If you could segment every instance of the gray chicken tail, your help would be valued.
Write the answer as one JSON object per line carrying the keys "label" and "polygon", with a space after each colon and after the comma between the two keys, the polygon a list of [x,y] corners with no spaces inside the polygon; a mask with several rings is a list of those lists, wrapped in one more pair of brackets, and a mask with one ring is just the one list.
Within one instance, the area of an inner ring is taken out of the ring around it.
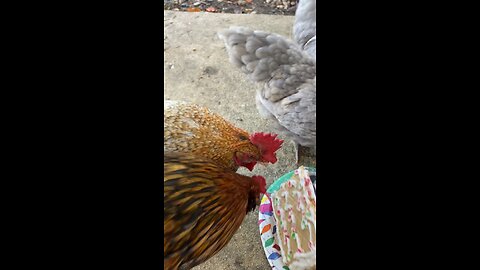
{"label": "gray chicken tail", "polygon": [[[303,69],[306,67],[316,68],[315,60],[310,57],[294,42],[276,34],[260,31],[254,31],[244,27],[230,27],[230,29],[218,33],[219,38],[224,41],[229,57],[231,63],[242,70],[253,82],[266,82],[284,72],[283,67],[287,66],[291,69],[297,66]],[[306,72],[313,75],[308,77],[315,77],[315,72]]]}

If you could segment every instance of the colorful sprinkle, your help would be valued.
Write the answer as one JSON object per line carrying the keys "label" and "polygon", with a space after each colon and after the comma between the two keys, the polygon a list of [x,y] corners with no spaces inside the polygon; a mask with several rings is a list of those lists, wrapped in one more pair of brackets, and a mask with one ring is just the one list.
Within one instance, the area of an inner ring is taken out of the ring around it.
{"label": "colorful sprinkle", "polygon": [[276,232],[276,227],[278,226],[274,225],[273,227],[272,234],[275,234]]}
{"label": "colorful sprinkle", "polygon": [[280,251],[281,249],[278,244],[274,244],[273,247],[275,249]]}
{"label": "colorful sprinkle", "polygon": [[306,220],[303,218],[302,217],[301,228],[303,230],[305,230],[307,225]]}
{"label": "colorful sprinkle", "polygon": [[265,222],[265,219],[261,219],[258,221],[258,225],[260,225],[264,220]]}

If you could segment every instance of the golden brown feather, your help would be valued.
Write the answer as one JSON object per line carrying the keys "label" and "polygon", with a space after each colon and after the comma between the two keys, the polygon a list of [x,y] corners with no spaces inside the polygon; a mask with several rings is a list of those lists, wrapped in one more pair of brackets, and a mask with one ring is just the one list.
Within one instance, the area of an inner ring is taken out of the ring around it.
{"label": "golden brown feather", "polygon": [[265,192],[265,179],[259,176],[247,177],[221,167],[217,164],[190,154],[178,153],[164,153],[164,170],[164,269],[189,269],[209,259],[224,247],[229,241],[240,226],[247,212],[254,210],[255,206],[259,204],[260,194]]}
{"label": "golden brown feather", "polygon": [[235,171],[242,165],[252,170],[257,161],[276,163],[276,158],[274,152],[278,149],[283,141],[276,139],[276,134],[272,137],[267,137],[271,134],[255,133],[257,136],[269,138],[266,143],[259,143],[255,144],[251,142],[252,135],[246,131],[236,127],[219,115],[212,112],[206,108],[193,104],[175,101],[164,101],[165,106],[164,113],[164,152],[174,152],[191,153],[211,160],[226,168]]}

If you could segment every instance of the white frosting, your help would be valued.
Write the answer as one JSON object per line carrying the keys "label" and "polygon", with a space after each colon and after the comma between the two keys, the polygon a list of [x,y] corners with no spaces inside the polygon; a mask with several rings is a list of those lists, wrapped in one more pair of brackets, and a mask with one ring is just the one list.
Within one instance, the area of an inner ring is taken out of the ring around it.
{"label": "white frosting", "polygon": [[316,251],[315,246],[311,251],[304,253],[296,253],[294,257],[294,259],[289,268],[292,270],[309,270],[316,269]]}

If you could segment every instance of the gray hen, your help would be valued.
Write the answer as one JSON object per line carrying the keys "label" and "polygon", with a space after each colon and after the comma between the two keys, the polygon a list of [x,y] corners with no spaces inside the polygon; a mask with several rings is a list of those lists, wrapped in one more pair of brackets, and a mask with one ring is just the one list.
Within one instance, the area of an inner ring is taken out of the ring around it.
{"label": "gray hen", "polygon": [[[289,137],[294,141],[296,150],[296,159],[298,163],[298,144],[308,147],[314,147],[316,136],[316,59],[308,55],[300,46],[280,35],[259,31],[254,31],[241,27],[233,27],[220,33],[219,37],[224,41],[232,63],[246,73],[251,80],[264,84],[263,88],[257,90],[256,95],[257,108],[262,115],[274,119],[279,132]],[[307,32],[298,31],[298,39],[301,45],[303,38]]]}
{"label": "gray hen", "polygon": [[294,39],[310,56],[316,59],[316,0],[301,0],[298,4],[295,16],[295,21],[293,29],[293,33]]}

